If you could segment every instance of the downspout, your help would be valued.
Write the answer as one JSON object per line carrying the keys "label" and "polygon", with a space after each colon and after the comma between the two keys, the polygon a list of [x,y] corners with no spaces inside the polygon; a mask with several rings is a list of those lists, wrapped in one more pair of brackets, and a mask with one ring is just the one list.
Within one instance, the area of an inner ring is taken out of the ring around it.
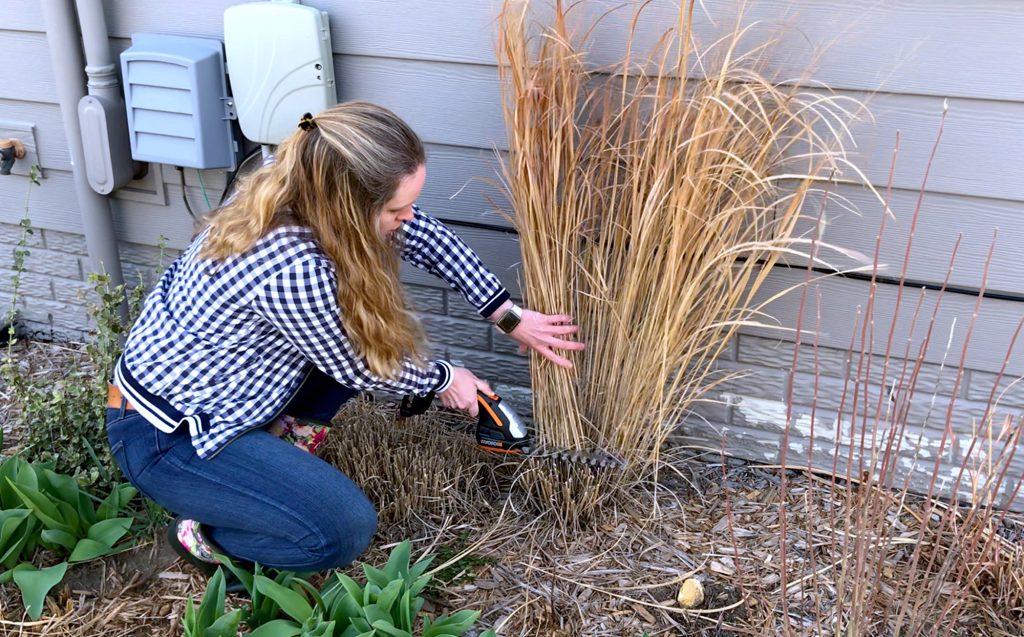
{"label": "downspout", "polygon": [[[79,101],[87,94],[81,71],[85,66],[81,49],[76,13],[72,0],[42,0],[43,13],[61,113],[70,153],[74,183],[84,229],[84,233],[93,271],[108,274],[112,288],[124,282],[109,198],[93,190],[88,181],[78,111]],[[106,38],[105,22],[102,27],[103,47],[107,48],[105,56],[109,60],[109,44]],[[121,304],[122,319],[127,317],[127,304]],[[94,42],[89,49],[99,49],[99,42]],[[94,20],[90,18],[90,29],[95,27]],[[100,20],[102,20],[102,10],[100,6]]]}

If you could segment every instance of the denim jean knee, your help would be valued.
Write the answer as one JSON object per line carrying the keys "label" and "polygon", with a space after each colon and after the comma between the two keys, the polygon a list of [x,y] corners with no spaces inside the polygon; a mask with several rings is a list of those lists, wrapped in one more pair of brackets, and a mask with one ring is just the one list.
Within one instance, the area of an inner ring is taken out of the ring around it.
{"label": "denim jean knee", "polygon": [[323,556],[315,570],[323,570],[346,566],[354,561],[367,550],[373,539],[378,523],[377,513],[371,502],[364,496],[360,501],[350,497],[344,515],[330,523],[330,528],[321,529],[321,536],[327,539],[326,544],[315,551]]}

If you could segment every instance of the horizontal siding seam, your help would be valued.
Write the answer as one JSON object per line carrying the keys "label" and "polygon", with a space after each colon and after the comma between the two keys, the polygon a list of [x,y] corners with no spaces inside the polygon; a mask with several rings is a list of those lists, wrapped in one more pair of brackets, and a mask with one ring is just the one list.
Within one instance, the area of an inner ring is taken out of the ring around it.
{"label": "horizontal siding seam", "polygon": [[[925,188],[925,193],[965,199],[974,199],[998,203],[1019,203],[1024,204],[1024,197],[1020,198],[992,196],[982,194],[968,193],[941,189]],[[857,188],[868,186],[863,182],[858,182],[851,180],[823,177],[813,177],[809,180],[816,184],[825,184],[845,186]],[[905,187],[892,187],[892,193],[919,193],[920,189]],[[885,184],[868,182],[877,190],[885,189]],[[795,182],[795,180],[780,181],[781,184]],[[943,152],[940,145],[939,153]]]}

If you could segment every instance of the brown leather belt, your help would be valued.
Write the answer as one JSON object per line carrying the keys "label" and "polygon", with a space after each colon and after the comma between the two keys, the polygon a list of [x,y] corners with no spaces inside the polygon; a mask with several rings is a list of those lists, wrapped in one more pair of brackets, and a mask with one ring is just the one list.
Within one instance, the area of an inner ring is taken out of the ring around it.
{"label": "brown leather belt", "polygon": [[120,389],[115,385],[111,383],[108,383],[108,394],[107,407],[116,409],[120,409],[123,405],[127,411],[136,409],[124,398]]}

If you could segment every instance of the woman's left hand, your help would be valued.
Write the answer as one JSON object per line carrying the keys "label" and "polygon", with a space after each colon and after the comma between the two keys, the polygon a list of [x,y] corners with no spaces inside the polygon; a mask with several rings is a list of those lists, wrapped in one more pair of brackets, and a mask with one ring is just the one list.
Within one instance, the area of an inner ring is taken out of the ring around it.
{"label": "woman's left hand", "polygon": [[563,338],[563,337],[578,333],[579,327],[572,324],[572,317],[568,315],[548,315],[523,308],[522,316],[519,325],[508,335],[520,344],[520,354],[531,349],[557,365],[568,369],[574,367],[571,361],[555,352],[555,350],[578,351],[585,349],[584,343]]}

